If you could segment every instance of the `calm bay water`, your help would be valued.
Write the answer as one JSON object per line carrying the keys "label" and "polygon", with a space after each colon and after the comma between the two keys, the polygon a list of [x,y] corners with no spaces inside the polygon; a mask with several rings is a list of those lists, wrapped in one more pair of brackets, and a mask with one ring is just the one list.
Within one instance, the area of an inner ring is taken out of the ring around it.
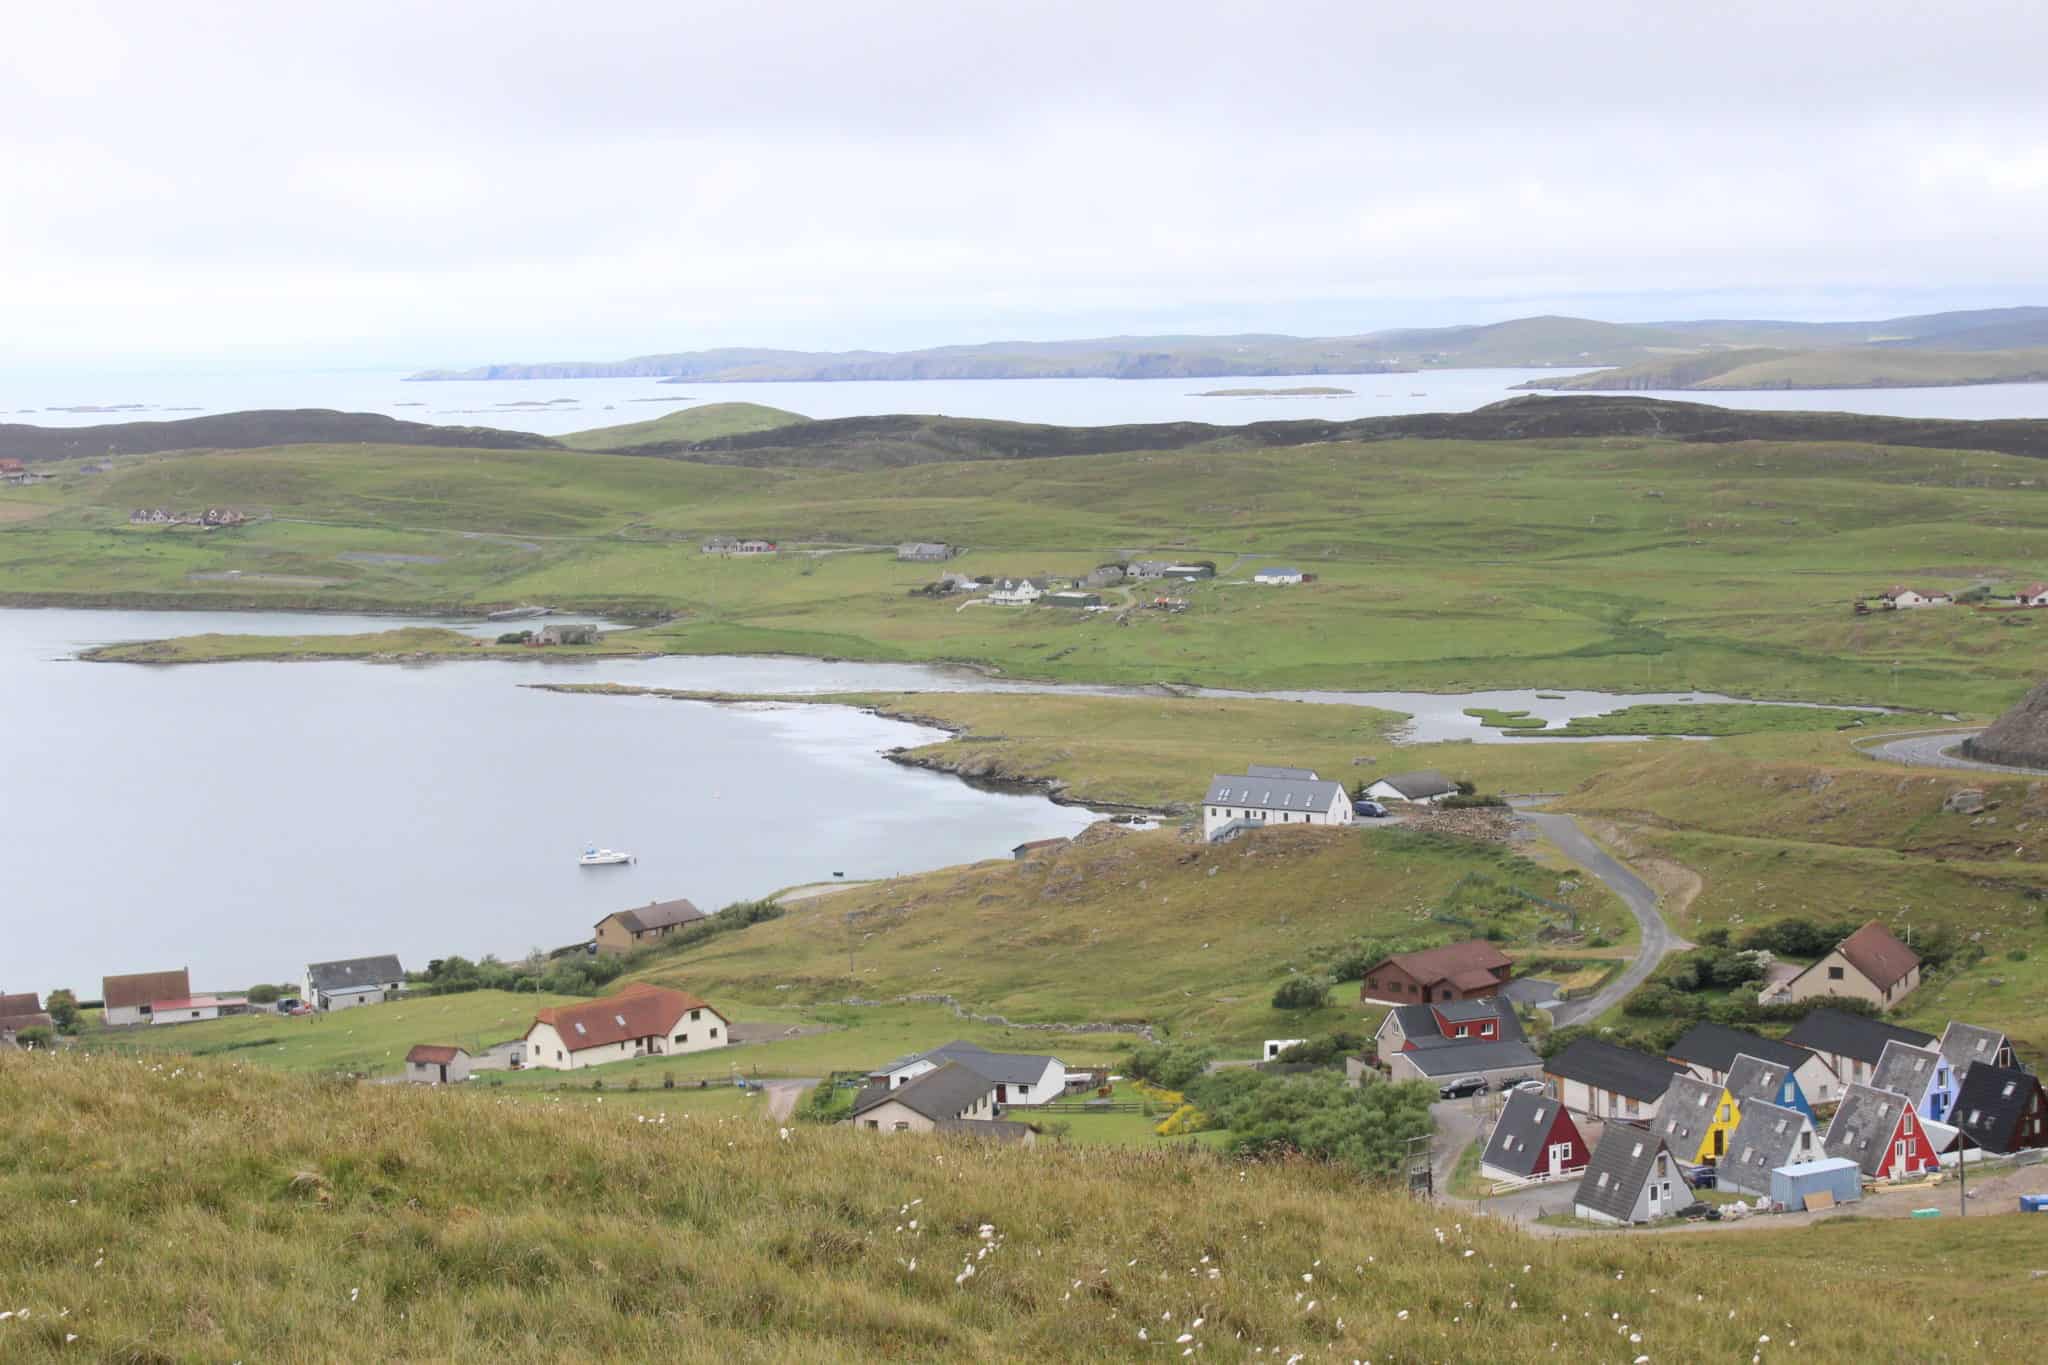
{"label": "calm bay water", "polygon": [[[444,953],[515,955],[584,938],[603,913],[685,895],[707,909],[799,882],[883,876],[1002,855],[1016,842],[1076,832],[1093,816],[1034,797],[993,794],[881,760],[882,750],[941,739],[943,733],[831,707],[741,707],[558,695],[518,685],[566,676],[551,664],[232,664],[174,669],[83,664],[66,657],[88,643],[213,629],[294,633],[382,628],[374,618],[0,610],[0,989],[41,991],[63,984],[96,994],[101,975],[187,964],[199,989],[296,978],[305,962],[394,951],[411,967]],[[589,840],[637,853],[634,866],[579,869],[574,857]]]}
{"label": "calm bay water", "polygon": [[[496,427],[553,434],[650,418],[702,403],[740,401],[777,406],[820,418],[907,412],[1078,425],[1194,420],[1222,424],[1309,418],[1336,420],[1415,412],[1465,411],[1517,395],[1514,384],[1565,372],[1530,369],[1469,369],[1414,374],[1145,380],[1075,379],[665,385],[650,379],[611,379],[406,383],[402,372],[337,371],[170,374],[0,375],[0,420],[56,426],[173,418],[258,408],[316,407],[379,413],[414,421]],[[1811,409],[1913,417],[1970,419],[2048,417],[2048,383],[1910,389],[1647,394],[1743,409]],[[1213,388],[1325,385],[1354,391],[1341,397],[1229,398],[1196,396]],[[65,409],[138,405],[138,411],[90,412]]]}

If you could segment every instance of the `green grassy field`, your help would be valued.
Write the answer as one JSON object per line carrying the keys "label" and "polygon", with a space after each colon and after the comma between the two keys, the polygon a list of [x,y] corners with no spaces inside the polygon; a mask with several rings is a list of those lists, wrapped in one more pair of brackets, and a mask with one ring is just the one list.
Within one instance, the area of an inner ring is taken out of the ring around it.
{"label": "green grassy field", "polygon": [[[1400,441],[925,465],[866,473],[725,467],[585,453],[333,447],[121,459],[112,474],[31,489],[47,515],[0,524],[0,594],[11,600],[455,609],[532,602],[674,615],[653,637],[662,649],[826,653],[847,657],[986,661],[1016,674],[1077,680],[1198,682],[1241,687],[1579,687],[1713,690],[1819,701],[1905,704],[1987,714],[2022,692],[2044,659],[2032,617],[1957,609],[1852,616],[1849,601],[1897,580],[1949,588],[2027,580],[2048,544],[2048,508],[2034,462],[2015,457],[1825,443],[1704,446],[1618,438],[1561,442]],[[915,537],[969,546],[954,568],[996,574],[1082,572],[1122,551],[1215,558],[1225,580],[1190,588],[1188,612],[1085,616],[1042,609],[999,610],[907,595],[931,574],[882,552],[810,556],[804,546],[888,546]],[[237,530],[186,534],[126,526],[131,505],[238,505],[270,518]],[[697,541],[718,532],[773,535],[793,552],[746,562],[698,554]],[[1320,581],[1284,592],[1229,582],[1272,558],[1302,563]],[[378,564],[340,557],[365,551],[432,556],[438,563]]]}
{"label": "green grassy field", "polygon": [[1522,386],[1585,391],[1644,390],[1683,390],[1706,391],[1906,387],[2037,381],[2048,377],[2048,349],[1954,351],[1866,348],[1807,350],[1748,349],[1656,359],[1610,370]]}
{"label": "green grassy field", "polygon": [[729,435],[766,430],[811,420],[797,413],[753,403],[729,402],[698,405],[649,420],[581,431],[558,438],[561,444],[574,449],[597,451],[629,450],[643,446],[707,440]]}
{"label": "green grassy field", "polygon": [[0,1268],[12,1317],[0,1323],[0,1349],[10,1361],[299,1359],[694,1360],[837,1358],[1109,1360],[1185,1351],[1227,1361],[1488,1358],[1730,1359],[1763,1350],[1822,1361],[1955,1356],[2019,1359],[2048,1322],[2048,1304],[2027,1287],[2038,1236],[2023,1217],[1835,1222],[1810,1229],[1544,1241],[1489,1219],[1458,1218],[1311,1163],[1242,1164],[1190,1147],[1142,1152],[1047,1143],[1025,1151],[796,1126],[789,1134],[727,1114],[666,1118],[623,1104],[337,1084],[209,1060],[138,1068],[131,1060],[0,1053],[0,1205],[9,1210]]}

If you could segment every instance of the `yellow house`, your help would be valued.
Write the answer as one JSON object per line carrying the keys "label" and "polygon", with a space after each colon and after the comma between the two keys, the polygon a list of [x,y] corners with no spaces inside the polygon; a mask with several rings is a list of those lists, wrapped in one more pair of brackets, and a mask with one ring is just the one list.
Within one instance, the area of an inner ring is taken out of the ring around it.
{"label": "yellow house", "polygon": [[1675,1076],[1660,1103],[1650,1130],[1663,1138],[1675,1157],[1689,1165],[1714,1164],[1726,1153],[1740,1119],[1739,1102],[1724,1086],[1685,1075]]}

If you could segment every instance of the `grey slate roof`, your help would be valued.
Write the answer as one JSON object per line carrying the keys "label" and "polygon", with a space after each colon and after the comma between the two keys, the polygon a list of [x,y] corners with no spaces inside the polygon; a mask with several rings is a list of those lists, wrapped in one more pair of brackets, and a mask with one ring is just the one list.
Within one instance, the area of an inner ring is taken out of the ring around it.
{"label": "grey slate roof", "polygon": [[856,1095],[850,1114],[858,1114],[887,1098],[892,1089],[887,1082],[872,1082],[862,1086]]}
{"label": "grey slate roof", "polygon": [[1469,1001],[1447,1002],[1437,1005],[1405,1005],[1392,1007],[1390,1015],[1398,1020],[1401,1033],[1418,1049],[1446,1046],[1474,1046],[1474,1040],[1446,1037],[1441,1033],[1436,1011],[1440,1010],[1447,1019],[1470,1022],[1492,1018],[1498,1019],[1498,1039],[1480,1041],[1522,1041],[1526,1035],[1510,1004],[1497,995]]}
{"label": "grey slate roof", "polygon": [[1723,1093],[1722,1085],[1699,1080],[1689,1075],[1675,1075],[1662,1098],[1656,1117],[1650,1124],[1650,1131],[1669,1142],[1675,1152],[1688,1162],[1694,1160],[1716,1115]]}
{"label": "grey slate roof", "polygon": [[1593,1038],[1579,1038],[1544,1064],[1548,1073],[1646,1102],[1660,1099],[1681,1067],[1669,1060]]}
{"label": "grey slate roof", "polygon": [[1006,1120],[966,1119],[945,1119],[935,1121],[935,1131],[944,1135],[1002,1142],[1023,1142],[1033,1134],[1034,1130],[1029,1124]]}
{"label": "grey slate roof", "polygon": [[1971,1066],[1980,1063],[2000,1064],[1999,1056],[2007,1041],[2005,1035],[1995,1030],[1951,1020],[1939,1040],[1938,1048],[1949,1061],[1959,1077]]}
{"label": "grey slate roof", "polygon": [[307,971],[308,981],[314,990],[330,992],[372,988],[383,984],[404,981],[404,970],[396,956],[388,954],[364,958],[309,964]]}
{"label": "grey slate roof", "polygon": [[1254,777],[1281,778],[1314,781],[1319,779],[1318,773],[1311,769],[1260,764],[1247,765],[1247,775]]}
{"label": "grey slate roof", "polygon": [[2019,1069],[2000,1067],[1984,1061],[1971,1064],[1947,1120],[1965,1134],[1971,1142],[1991,1152],[2009,1152],[2019,1147],[2019,1124],[2040,1084],[2037,1076]]}
{"label": "grey slate roof", "polygon": [[1242,775],[1218,775],[1213,777],[1204,804],[1234,806],[1260,810],[1328,812],[1347,796],[1341,784],[1329,781]]}
{"label": "grey slate roof", "polygon": [[1912,1047],[1893,1041],[1887,1043],[1871,1076],[1869,1084],[1873,1089],[1894,1091],[1903,1095],[1916,1104],[1925,1096],[1941,1054],[1930,1048]]}
{"label": "grey slate roof", "polygon": [[1383,782],[1411,801],[1455,793],[1456,785],[1436,770],[1423,770],[1378,778],[1367,785],[1377,785]]}
{"label": "grey slate roof", "polygon": [[[979,1099],[992,1095],[993,1083],[975,1071],[959,1063],[949,1063],[872,1100],[865,1107],[871,1109],[882,1103],[892,1100],[922,1116],[936,1121],[958,1118]],[[854,1116],[858,1117],[864,1110],[857,1100]]]}
{"label": "grey slate roof", "polygon": [[995,1053],[966,1041],[956,1040],[940,1047],[894,1059],[876,1071],[893,1071],[921,1060],[930,1060],[942,1066],[949,1061],[964,1064],[991,1082],[1007,1085],[1034,1084],[1042,1078],[1048,1065],[1058,1060],[1048,1055]]}
{"label": "grey slate roof", "polygon": [[1521,1040],[1499,1042],[1457,1043],[1417,1050],[1401,1054],[1425,1075],[1433,1079],[1452,1078],[1514,1068],[1528,1068],[1532,1079],[1543,1066],[1542,1059]]}
{"label": "grey slate roof", "polygon": [[1775,1102],[1791,1069],[1782,1064],[1747,1054],[1736,1056],[1728,1070],[1724,1086],[1747,1114],[1747,1104],[1754,1101]]}
{"label": "grey slate roof", "polygon": [[1808,1122],[1802,1113],[1761,1100],[1752,1100],[1741,1105],[1741,1119],[1730,1138],[1727,1152],[1720,1162],[1724,1184],[1730,1171],[1738,1173],[1742,1189],[1763,1192],[1770,1188],[1770,1172],[1796,1160],[1813,1159],[1818,1151],[1798,1152],[1799,1137]]}
{"label": "grey slate roof", "polygon": [[1808,1049],[1764,1037],[1755,1033],[1712,1022],[1701,1022],[1688,1029],[1668,1051],[1668,1056],[1719,1072],[1728,1072],[1736,1056],[1744,1054],[1779,1064],[1794,1071],[1811,1057]]}
{"label": "grey slate roof", "polygon": [[1787,1035],[1786,1042],[1818,1052],[1850,1057],[1874,1065],[1879,1061],[1886,1043],[1895,1040],[1917,1047],[1927,1047],[1935,1042],[1934,1036],[1873,1018],[1828,1007],[1820,1007],[1808,1013]]}
{"label": "grey slate roof", "polygon": [[1851,1084],[1827,1129],[1823,1144],[1829,1155],[1855,1161],[1864,1175],[1875,1176],[1885,1157],[1903,1110],[1909,1107],[1907,1099],[1897,1092],[1877,1090],[1863,1084]]}
{"label": "grey slate roof", "polygon": [[1528,1177],[1548,1165],[1548,1138],[1560,1108],[1560,1102],[1548,1096],[1518,1090],[1511,1093],[1481,1158],[1483,1165]]}
{"label": "grey slate roof", "polygon": [[[1574,1197],[1575,1205],[1582,1205],[1625,1223],[1632,1217],[1638,1196],[1653,1170],[1657,1154],[1668,1150],[1663,1138],[1643,1128],[1623,1122],[1609,1123],[1591,1159]],[[1683,1181],[1683,1171],[1676,1171],[1677,1180]]]}
{"label": "grey slate roof", "polygon": [[641,932],[704,919],[709,917],[686,898],[651,904],[644,907],[617,912],[608,918],[616,918],[623,927],[632,932]]}

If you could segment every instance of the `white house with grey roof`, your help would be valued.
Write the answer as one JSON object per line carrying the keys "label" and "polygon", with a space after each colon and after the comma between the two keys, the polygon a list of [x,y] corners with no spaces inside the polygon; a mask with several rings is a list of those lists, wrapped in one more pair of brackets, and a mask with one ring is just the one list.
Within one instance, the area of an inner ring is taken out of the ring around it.
{"label": "white house with grey roof", "polygon": [[873,1083],[858,1093],[849,1123],[859,1129],[883,1132],[935,1132],[940,1124],[996,1120],[1000,1112],[993,1082],[960,1063],[947,1063],[896,1088]]}
{"label": "white house with grey roof", "polygon": [[1348,793],[1341,783],[1319,779],[1312,770],[1253,765],[1245,775],[1215,775],[1202,803],[1204,839],[1214,841],[1220,834],[1271,824],[1351,825],[1356,820]]}
{"label": "white house with grey roof", "polygon": [[1456,784],[1441,773],[1433,770],[1397,774],[1376,780],[1366,788],[1365,795],[1380,801],[1402,801],[1414,804],[1434,804],[1458,793]]}
{"label": "white house with grey roof", "polygon": [[1574,1196],[1574,1215],[1584,1220],[1614,1224],[1645,1223],[1672,1216],[1691,1202],[1692,1188],[1678,1162],[1661,1136],[1629,1123],[1612,1123],[1606,1128]]}
{"label": "white house with grey roof", "polygon": [[311,964],[306,969],[303,1000],[314,1010],[324,1012],[383,1002],[400,994],[404,984],[404,970],[395,954]]}
{"label": "white house with grey roof", "polygon": [[1040,1105],[1062,1097],[1066,1088],[1066,1068],[1059,1058],[1043,1055],[995,1053],[966,1041],[956,1040],[937,1048],[895,1058],[868,1073],[867,1081],[897,1089],[950,1063],[957,1063],[987,1080],[993,1087],[997,1103],[1006,1107]]}

